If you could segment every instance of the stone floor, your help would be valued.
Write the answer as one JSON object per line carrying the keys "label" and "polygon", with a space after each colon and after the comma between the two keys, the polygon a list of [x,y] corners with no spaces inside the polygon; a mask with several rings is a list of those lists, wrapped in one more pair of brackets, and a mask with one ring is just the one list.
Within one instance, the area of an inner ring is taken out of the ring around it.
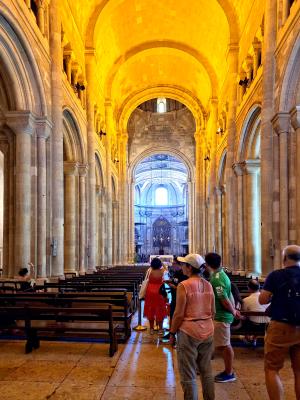
{"label": "stone floor", "polygon": [[[24,342],[19,341],[13,342],[0,341],[0,400],[117,400],[121,399],[140,400],[165,400],[169,399],[184,400],[179,381],[176,360],[176,351],[160,341],[157,335],[150,336],[148,331],[141,333],[134,333],[126,345],[121,345],[117,354],[112,359],[108,355],[108,344],[85,343],[41,342],[41,348],[28,355],[24,355]],[[263,373],[263,352],[261,348],[255,349],[236,348],[235,370],[238,378],[236,382],[224,384],[216,384],[216,400],[262,400],[267,399]],[[282,374],[286,392],[286,400],[294,400],[291,370],[288,361]],[[217,356],[213,362],[214,372],[222,371],[222,361]]]}

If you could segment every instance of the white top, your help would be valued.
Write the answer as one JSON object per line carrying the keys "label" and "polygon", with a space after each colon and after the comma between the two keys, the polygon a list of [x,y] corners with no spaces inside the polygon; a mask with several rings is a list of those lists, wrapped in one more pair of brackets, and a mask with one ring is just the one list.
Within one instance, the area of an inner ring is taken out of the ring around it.
{"label": "white top", "polygon": [[[254,293],[243,299],[242,310],[245,311],[254,311],[252,312],[259,311],[264,312],[268,306],[268,304],[261,305],[258,300],[260,293],[259,291]],[[269,317],[255,316],[251,316],[250,315],[249,320],[255,323],[267,323],[271,320],[270,319]]]}

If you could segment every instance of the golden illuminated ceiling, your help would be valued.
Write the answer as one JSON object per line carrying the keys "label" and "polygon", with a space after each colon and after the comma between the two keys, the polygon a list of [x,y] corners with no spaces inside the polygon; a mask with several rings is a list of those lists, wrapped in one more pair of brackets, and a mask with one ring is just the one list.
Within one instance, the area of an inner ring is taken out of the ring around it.
{"label": "golden illuminated ceiling", "polygon": [[95,48],[97,67],[98,96],[112,101],[115,115],[121,115],[126,106],[129,110],[154,94],[176,98],[191,108],[194,113],[207,108],[210,98],[217,96],[225,81],[228,69],[227,60],[228,45],[238,43],[242,31],[240,27],[244,25],[254,1],[244,0],[163,0],[159,1],[147,0],[67,0],[65,15],[70,11],[73,17],[73,25],[76,26],[85,48]]}

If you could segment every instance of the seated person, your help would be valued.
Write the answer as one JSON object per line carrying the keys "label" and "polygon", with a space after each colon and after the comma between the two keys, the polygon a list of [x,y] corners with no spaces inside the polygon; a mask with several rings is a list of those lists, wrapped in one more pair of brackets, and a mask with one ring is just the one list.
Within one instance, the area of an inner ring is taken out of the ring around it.
{"label": "seated person", "polygon": [[[18,273],[18,280],[21,281],[20,288],[21,291],[33,291],[34,289],[35,282],[34,279],[31,278],[28,268],[21,268]],[[29,265],[31,266],[31,262]]]}
{"label": "seated person", "polygon": [[[248,297],[244,298],[242,306],[242,311],[264,312],[269,305],[261,305],[258,300],[260,293],[260,283],[256,280],[253,279],[248,282],[248,289],[251,294]],[[249,316],[243,323],[243,327],[248,328],[253,330],[253,329],[263,332],[265,331],[266,325],[270,320],[270,318],[266,316]],[[255,341],[256,338],[254,336],[253,338],[246,336],[246,340]]]}

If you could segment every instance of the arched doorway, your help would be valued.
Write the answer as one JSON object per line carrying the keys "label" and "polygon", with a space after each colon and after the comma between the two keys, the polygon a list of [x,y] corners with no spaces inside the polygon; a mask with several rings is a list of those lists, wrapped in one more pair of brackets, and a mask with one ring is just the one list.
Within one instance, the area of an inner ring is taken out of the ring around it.
{"label": "arched doorway", "polygon": [[135,187],[134,206],[134,218],[135,240],[136,260],[142,262],[147,261],[151,254],[174,254],[179,255],[188,252],[189,241],[186,234],[189,223],[188,204],[189,193],[188,186],[188,174],[186,166],[179,158],[169,154],[159,153],[144,158],[137,164],[134,174]]}

